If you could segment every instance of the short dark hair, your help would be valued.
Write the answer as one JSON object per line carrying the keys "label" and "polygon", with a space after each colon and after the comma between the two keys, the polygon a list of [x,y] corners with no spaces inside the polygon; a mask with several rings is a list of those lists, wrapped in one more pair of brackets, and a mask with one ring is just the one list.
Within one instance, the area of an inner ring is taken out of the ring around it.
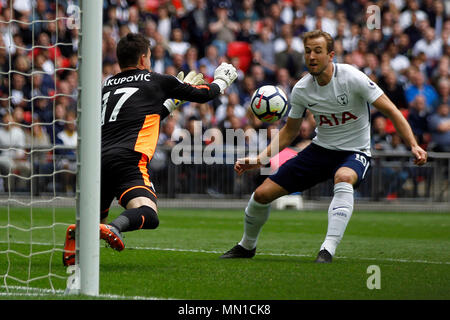
{"label": "short dark hair", "polygon": [[146,55],[150,46],[149,40],[141,34],[137,33],[128,33],[127,35],[121,38],[117,45],[116,54],[120,68],[133,67],[137,65],[141,55]]}
{"label": "short dark hair", "polygon": [[317,29],[312,31],[306,32],[303,36],[303,41],[305,46],[306,44],[306,43],[309,39],[313,39],[317,38],[322,37],[326,40],[327,52],[328,53],[329,53],[334,50],[334,40],[329,33]]}

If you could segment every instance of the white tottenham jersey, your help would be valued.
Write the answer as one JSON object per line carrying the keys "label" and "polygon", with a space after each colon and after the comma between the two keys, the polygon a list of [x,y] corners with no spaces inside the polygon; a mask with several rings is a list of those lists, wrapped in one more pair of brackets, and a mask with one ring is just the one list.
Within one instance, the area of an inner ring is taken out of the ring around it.
{"label": "white tottenham jersey", "polygon": [[312,141],[318,145],[330,149],[362,152],[370,156],[370,109],[369,105],[382,95],[383,91],[363,73],[351,65],[345,64],[334,64],[333,76],[328,84],[320,86],[312,75],[308,74],[296,83],[292,91],[290,103],[291,107],[289,118],[300,118],[305,116],[307,109],[313,114],[316,122],[316,136]]}

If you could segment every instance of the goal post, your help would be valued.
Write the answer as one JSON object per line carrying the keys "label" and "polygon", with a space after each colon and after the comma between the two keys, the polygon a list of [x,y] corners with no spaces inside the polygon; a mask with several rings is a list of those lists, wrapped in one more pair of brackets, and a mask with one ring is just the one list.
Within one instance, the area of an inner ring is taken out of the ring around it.
{"label": "goal post", "polygon": [[99,295],[99,223],[100,201],[100,161],[101,139],[100,117],[102,69],[102,14],[103,0],[82,0],[80,4],[81,23],[79,65],[80,69],[79,82],[80,99],[78,105],[78,123],[79,127],[78,154],[77,199],[77,232],[76,236],[77,260],[79,267],[79,275],[80,293],[88,295]]}

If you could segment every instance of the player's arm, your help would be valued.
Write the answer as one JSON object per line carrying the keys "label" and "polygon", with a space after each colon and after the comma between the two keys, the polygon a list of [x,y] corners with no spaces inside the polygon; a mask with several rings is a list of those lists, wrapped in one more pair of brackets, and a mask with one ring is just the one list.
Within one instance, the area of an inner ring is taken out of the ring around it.
{"label": "player's arm", "polygon": [[[165,101],[164,104],[170,113],[181,104],[172,99],[176,99],[180,101],[189,101],[203,103],[211,100],[216,97],[226,89],[237,77],[237,72],[234,66],[226,63],[223,63],[215,70],[213,83],[209,84],[203,83],[203,77],[199,77],[195,74],[191,76],[192,81],[181,80],[172,76],[162,75],[162,89],[165,90],[167,96],[171,98]],[[188,78],[192,73],[191,71],[186,78]]]}
{"label": "player's arm", "polygon": [[282,150],[291,144],[292,142],[298,135],[303,118],[294,118],[288,117],[286,123],[278,133],[271,141],[269,145],[256,157],[247,157],[242,159],[238,159],[235,164],[234,168],[236,172],[240,175],[246,171],[252,169],[258,168],[263,164],[267,164],[270,160],[270,158],[276,155]]}
{"label": "player's arm", "polygon": [[372,105],[381,112],[389,118],[392,122],[396,130],[403,140],[411,149],[411,151],[415,158],[414,163],[418,165],[422,165],[426,163],[427,159],[427,152],[420,147],[417,142],[415,138],[411,128],[409,124],[402,114],[389,98],[384,94],[383,94],[373,102]]}

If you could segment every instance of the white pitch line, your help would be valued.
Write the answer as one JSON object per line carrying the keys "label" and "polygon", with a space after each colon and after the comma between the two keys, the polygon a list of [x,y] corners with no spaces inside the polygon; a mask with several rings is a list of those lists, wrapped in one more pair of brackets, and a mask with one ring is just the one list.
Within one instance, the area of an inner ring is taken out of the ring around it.
{"label": "white pitch line", "polygon": [[[362,257],[355,257],[337,256],[334,258],[339,259],[364,260],[371,261],[384,261],[388,262],[411,263],[436,264],[441,265],[450,265],[450,262],[446,261],[437,261],[419,260],[415,260],[392,258],[384,258]],[[206,253],[209,254],[222,254],[223,251],[204,250],[198,249],[188,249],[172,248],[150,247],[127,247],[128,249],[145,250],[171,251],[180,252]],[[280,256],[299,257],[315,257],[307,254],[300,254],[278,253],[262,252],[258,252],[258,255]],[[59,244],[47,243],[35,243],[34,244],[44,245],[48,245],[63,246]],[[28,244],[28,242],[16,241],[12,243],[21,244]],[[8,243],[5,241],[0,241],[0,243]]]}
{"label": "white pitch line", "polygon": [[[65,295],[63,290],[55,290],[40,288],[29,287],[19,286],[8,286],[7,289],[13,291],[17,290],[18,291],[33,291],[31,292],[22,293],[20,292],[0,292],[0,296],[20,296],[18,297],[47,296],[70,297],[70,295]],[[109,294],[100,294],[94,297],[100,298],[111,299],[134,300],[177,300],[172,298],[151,297],[139,296],[129,296]],[[0,286],[0,289],[6,289],[6,286]]]}
{"label": "white pitch line", "polygon": [[[337,256],[334,258],[341,259],[366,260],[373,261],[385,261],[389,262],[412,263],[435,264],[450,265],[450,262],[442,261],[413,260],[406,259],[384,258],[380,258],[354,257],[354,258],[342,256]],[[128,249],[145,250],[167,251],[184,252],[202,253],[217,254],[222,254],[224,251],[203,250],[197,249],[187,249],[171,248],[149,247],[131,247]],[[298,257],[314,257],[314,256],[306,254],[277,253],[263,252],[258,252],[257,255],[281,256]]]}

